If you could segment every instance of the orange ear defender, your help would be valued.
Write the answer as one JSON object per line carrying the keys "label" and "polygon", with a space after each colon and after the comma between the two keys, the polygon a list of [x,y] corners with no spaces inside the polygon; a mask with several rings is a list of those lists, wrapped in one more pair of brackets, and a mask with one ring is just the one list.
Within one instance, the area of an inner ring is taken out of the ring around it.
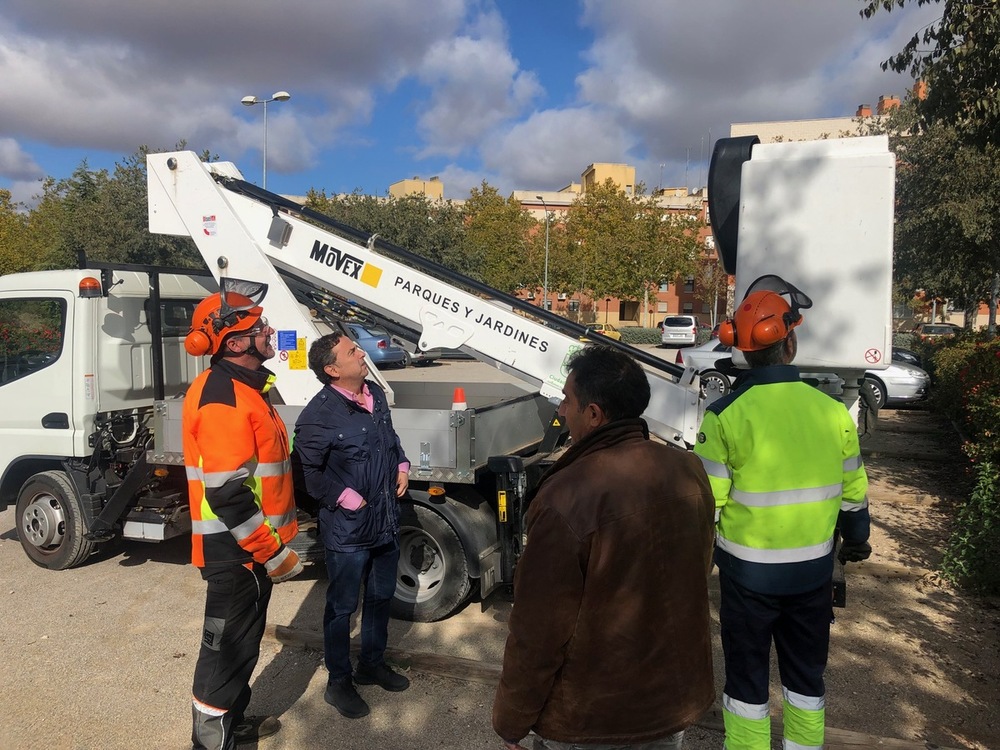
{"label": "orange ear defender", "polygon": [[791,330],[802,322],[801,314],[793,313],[791,306],[784,298],[774,291],[763,290],[749,293],[735,312],[734,319],[723,322],[719,329],[719,339],[723,344],[734,347],[742,351],[758,351],[769,347],[785,339]]}

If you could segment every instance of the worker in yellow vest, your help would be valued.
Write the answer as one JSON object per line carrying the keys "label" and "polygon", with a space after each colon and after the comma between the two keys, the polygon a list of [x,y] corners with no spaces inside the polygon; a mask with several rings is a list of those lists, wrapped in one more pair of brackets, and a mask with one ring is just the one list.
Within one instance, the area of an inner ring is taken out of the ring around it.
{"label": "worker in yellow vest", "polygon": [[860,561],[871,555],[866,473],[861,459],[856,427],[845,405],[800,380],[798,368],[791,364],[798,350],[795,329],[802,321],[800,310],[813,304],[803,292],[774,275],[755,280],[731,320],[720,325],[719,340],[742,351],[750,368],[738,378],[733,392],[709,405],[694,449],[708,473],[716,504],[716,563],[719,570],[721,594],[720,619],[726,674],[723,703],[726,750],[766,750],[770,749],[769,666],[772,640],[777,652],[783,699],[784,749],[789,750],[821,750],[824,742],[825,690],[824,679],[832,615],[832,579],[837,528],[842,536],[841,561]]}

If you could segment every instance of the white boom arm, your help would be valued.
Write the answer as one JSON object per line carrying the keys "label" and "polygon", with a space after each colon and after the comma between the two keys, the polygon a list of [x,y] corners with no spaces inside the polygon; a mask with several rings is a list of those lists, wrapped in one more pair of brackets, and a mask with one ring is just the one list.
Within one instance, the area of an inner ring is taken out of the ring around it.
{"label": "white boom arm", "polygon": [[[192,237],[212,274],[269,283],[266,313],[277,334],[278,361],[268,364],[279,376],[278,389],[285,403],[303,405],[317,392],[317,382],[305,362],[309,344],[320,334],[278,271],[335,294],[420,331],[420,348],[469,349],[482,359],[538,388],[545,397],[559,397],[566,378],[565,362],[572,353],[583,346],[578,339],[461,288],[374,251],[372,240],[367,246],[347,240],[267,202],[227,188],[215,175],[242,181],[242,176],[231,162],[204,164],[194,152],[155,153],[147,156],[150,232]],[[698,380],[693,372],[685,372],[678,383],[672,376],[647,368],[653,397],[644,416],[652,431],[667,442],[693,445],[700,417]]]}

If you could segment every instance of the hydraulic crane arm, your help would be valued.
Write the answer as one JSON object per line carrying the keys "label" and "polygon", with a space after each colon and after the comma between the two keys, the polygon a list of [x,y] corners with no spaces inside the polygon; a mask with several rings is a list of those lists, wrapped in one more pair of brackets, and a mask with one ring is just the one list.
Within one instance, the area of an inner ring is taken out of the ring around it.
{"label": "hydraulic crane arm", "polygon": [[[247,184],[232,163],[204,164],[194,152],[155,153],[147,156],[150,232],[192,237],[212,274],[268,282],[267,313],[277,332],[279,356],[273,367],[279,374],[278,388],[285,403],[304,405],[315,394],[316,382],[306,364],[307,347],[320,333],[284,280],[283,274],[328,291],[421,332],[420,348],[462,349],[532,385],[548,398],[561,398],[567,357],[580,347],[583,328],[373,237],[368,237],[284,198]],[[608,343],[624,347],[646,365],[653,395],[645,416],[654,434],[675,445],[693,444],[699,419],[699,392],[696,374],[609,339]]]}

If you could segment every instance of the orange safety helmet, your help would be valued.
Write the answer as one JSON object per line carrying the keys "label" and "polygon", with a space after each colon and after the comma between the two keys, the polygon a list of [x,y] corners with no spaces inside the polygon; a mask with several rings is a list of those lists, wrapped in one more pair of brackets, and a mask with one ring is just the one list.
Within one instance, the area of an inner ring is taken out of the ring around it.
{"label": "orange safety helmet", "polygon": [[263,310],[260,304],[267,291],[267,284],[223,278],[221,282],[221,291],[208,296],[197,305],[192,316],[191,328],[185,338],[185,349],[191,356],[216,355],[227,335],[253,328],[261,318]]}
{"label": "orange safety helmet", "polygon": [[[718,334],[720,342],[746,352],[763,350],[785,339],[794,328],[801,324],[803,319],[799,309],[812,307],[811,299],[792,285],[773,274],[758,278],[749,288],[743,300],[735,311],[734,319],[725,321],[720,326]],[[785,300],[781,294],[788,294],[791,302]]]}

